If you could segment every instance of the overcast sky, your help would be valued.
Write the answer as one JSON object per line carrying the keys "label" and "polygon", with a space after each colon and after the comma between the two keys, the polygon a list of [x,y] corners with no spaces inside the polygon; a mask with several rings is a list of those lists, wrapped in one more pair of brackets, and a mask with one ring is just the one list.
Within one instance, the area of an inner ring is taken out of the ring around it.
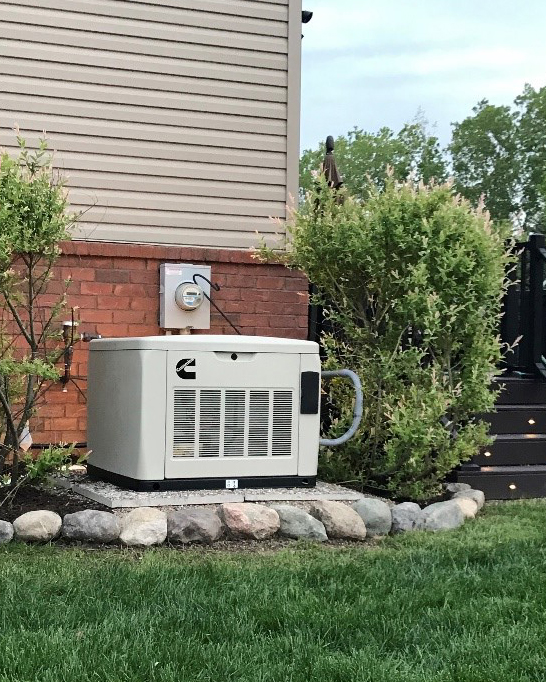
{"label": "overcast sky", "polygon": [[546,84],[546,0],[413,0],[304,0],[303,8],[314,12],[311,22],[303,27],[301,148],[313,148],[328,135],[344,134],[355,126],[372,132],[385,125],[397,130],[421,109],[432,124],[443,143],[449,140],[451,122],[462,120],[480,99],[485,98],[496,104],[510,104],[527,81],[537,88]]}

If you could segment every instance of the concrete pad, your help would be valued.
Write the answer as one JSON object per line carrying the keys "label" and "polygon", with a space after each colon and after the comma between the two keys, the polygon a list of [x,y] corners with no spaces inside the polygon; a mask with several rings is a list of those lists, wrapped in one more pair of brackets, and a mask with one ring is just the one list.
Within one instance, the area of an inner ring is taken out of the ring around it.
{"label": "concrete pad", "polygon": [[346,501],[344,500],[355,501],[361,499],[363,495],[353,490],[337,485],[318,481],[315,488],[277,488],[249,489],[243,490],[246,502],[291,501],[314,501],[323,500]]}
{"label": "concrete pad", "polygon": [[360,499],[363,495],[352,490],[333,484],[318,482],[315,488],[279,488],[220,490],[162,491],[140,492],[124,489],[107,482],[92,480],[86,476],[78,475],[66,477],[56,477],[51,479],[54,485],[65,488],[110,508],[165,507],[193,505],[221,504],[233,502],[262,502],[285,501],[290,502],[326,500],[352,501]]}

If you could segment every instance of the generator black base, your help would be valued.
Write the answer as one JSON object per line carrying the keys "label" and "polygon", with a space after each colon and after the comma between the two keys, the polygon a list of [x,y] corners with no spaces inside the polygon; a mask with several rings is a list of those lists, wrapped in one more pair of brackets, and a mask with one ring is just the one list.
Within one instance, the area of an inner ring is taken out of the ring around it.
{"label": "generator black base", "polygon": [[227,487],[226,482],[230,480],[237,480],[237,489],[268,488],[314,488],[316,484],[316,476],[307,477],[303,476],[244,477],[231,479],[221,478],[201,478],[150,480],[139,480],[122,475],[88,464],[87,473],[92,479],[105,481],[123,488],[139,492],[167,491],[178,490],[220,490],[233,489]]}

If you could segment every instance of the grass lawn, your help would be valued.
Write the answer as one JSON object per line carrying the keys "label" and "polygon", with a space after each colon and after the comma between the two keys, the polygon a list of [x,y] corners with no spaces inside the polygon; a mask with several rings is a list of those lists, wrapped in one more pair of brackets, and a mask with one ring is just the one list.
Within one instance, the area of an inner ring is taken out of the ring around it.
{"label": "grass lawn", "polygon": [[489,506],[481,516],[457,532],[436,535],[419,533],[387,540],[376,549],[292,546],[277,553],[226,553],[160,549],[141,552],[120,550],[100,551],[12,545],[0,549],[0,682],[168,681],[305,682],[433,682],[544,681],[546,677],[546,503],[540,500]]}

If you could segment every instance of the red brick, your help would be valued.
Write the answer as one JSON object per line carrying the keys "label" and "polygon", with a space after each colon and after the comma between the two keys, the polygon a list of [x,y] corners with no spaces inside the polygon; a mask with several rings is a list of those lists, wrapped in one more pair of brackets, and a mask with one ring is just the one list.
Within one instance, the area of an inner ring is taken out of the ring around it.
{"label": "red brick", "polygon": [[115,285],[114,290],[114,295],[118,296],[141,297],[147,296],[146,294],[144,286],[137,284],[132,284],[119,284]]}
{"label": "red brick", "polygon": [[81,324],[90,323],[109,323],[113,321],[113,312],[105,310],[93,310],[81,309]]}
{"label": "red brick", "polygon": [[131,271],[129,274],[130,278],[130,282],[134,283],[149,284],[154,284],[159,286],[159,272],[138,270],[136,271]]}
{"label": "red brick", "polygon": [[97,306],[99,309],[114,310],[119,309],[123,309],[127,310],[132,300],[128,297],[116,296],[97,296]]}
{"label": "red brick", "polygon": [[120,337],[128,335],[128,325],[124,324],[97,324],[96,327],[97,331],[101,336],[106,337]]}
{"label": "red brick", "polygon": [[89,295],[108,294],[112,294],[114,291],[114,285],[110,283],[102,282],[92,282],[81,282],[81,293]]}
{"label": "red brick", "polygon": [[131,336],[146,336],[157,335],[159,330],[157,326],[147,325],[141,324],[143,325],[133,325],[129,324],[128,329],[128,334]]}
{"label": "red brick", "polygon": [[280,277],[264,276],[260,276],[256,278],[256,287],[259,289],[271,290],[282,289],[285,283],[285,279]]}
{"label": "red brick", "polygon": [[253,289],[241,289],[241,301],[266,301],[270,300],[270,292],[265,290]]}
{"label": "red brick", "polygon": [[159,299],[151,298],[135,298],[130,300],[130,305],[126,307],[132,310],[155,311],[159,311]]}
{"label": "red brick", "polygon": [[282,291],[269,291],[269,300],[274,301],[281,303],[292,303],[299,300],[297,292],[289,291]]}
{"label": "red brick", "polygon": [[55,428],[58,430],[65,430],[69,431],[78,429],[78,419],[70,417],[65,417],[61,418],[55,418]]}
{"label": "red brick", "polygon": [[116,310],[113,314],[113,321],[116,323],[143,324],[147,321],[146,318],[146,314],[144,311],[134,310]]}
{"label": "red brick", "polygon": [[125,270],[109,269],[97,269],[96,274],[96,281],[102,282],[115,283],[124,283],[129,282],[129,272]]}
{"label": "red brick", "polygon": [[238,324],[243,327],[251,326],[255,326],[260,323],[261,317],[256,315],[250,314],[241,314],[238,318]]}
{"label": "red brick", "polygon": [[60,272],[63,279],[71,278],[74,282],[91,281],[95,281],[95,268],[86,268],[74,266],[72,267],[62,267]]}
{"label": "red brick", "polygon": [[256,310],[256,305],[263,305],[251,302],[243,301],[228,301],[223,302],[221,306],[220,306],[224,313],[254,313]]}
{"label": "red brick", "polygon": [[47,404],[41,405],[38,407],[39,413],[42,417],[65,417],[66,406],[63,404]]}
{"label": "red brick", "polygon": [[67,259],[68,264],[76,266],[76,267],[89,268],[104,270],[110,269],[113,267],[114,263],[112,258],[98,257],[76,257],[72,259]]}
{"label": "red brick", "polygon": [[271,315],[269,319],[269,323],[271,327],[286,328],[298,327],[298,322],[296,316],[292,315]]}
{"label": "red brick", "polygon": [[116,257],[115,260],[115,264],[116,268],[126,270],[146,270],[146,260],[143,258],[138,258]]}
{"label": "red brick", "polygon": [[218,303],[222,300],[241,300],[241,290],[238,288],[222,288],[219,293],[213,292],[213,296],[214,300]]}

